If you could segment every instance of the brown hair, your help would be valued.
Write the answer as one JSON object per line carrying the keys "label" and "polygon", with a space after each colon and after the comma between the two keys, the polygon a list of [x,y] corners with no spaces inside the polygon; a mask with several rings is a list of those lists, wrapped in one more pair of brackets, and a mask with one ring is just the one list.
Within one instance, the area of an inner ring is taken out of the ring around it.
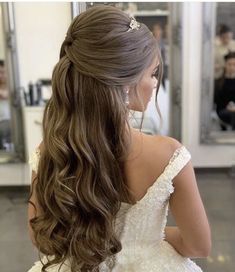
{"label": "brown hair", "polygon": [[[107,258],[121,250],[121,244],[114,230],[115,217],[122,201],[134,202],[126,184],[123,172],[123,164],[130,144],[128,118],[128,109],[125,103],[125,94],[124,90],[127,85],[136,86],[144,71],[152,62],[154,58],[158,53],[156,41],[147,27],[143,24],[137,29],[129,31],[130,17],[119,9],[109,6],[96,6],[77,16],[73,21],[68,29],[67,36],[61,47],[60,58],[54,69],[52,79],[52,96],[45,108],[43,123],[43,147],[40,158],[35,186],[37,200],[41,212],[31,220],[31,225],[34,232],[36,244],[40,251],[50,257],[48,263],[43,265],[43,271],[53,264],[62,263],[66,260],[70,261],[71,271],[98,271],[98,265]],[[159,68],[161,73],[161,63]]]}

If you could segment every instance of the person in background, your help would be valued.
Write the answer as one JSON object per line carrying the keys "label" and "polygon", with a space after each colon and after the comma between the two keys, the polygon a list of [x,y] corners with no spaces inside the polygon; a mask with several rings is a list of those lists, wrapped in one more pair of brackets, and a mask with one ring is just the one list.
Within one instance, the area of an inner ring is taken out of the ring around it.
{"label": "person in background", "polygon": [[[235,130],[235,52],[231,52],[224,56],[225,64],[225,66],[224,71],[222,77],[216,80],[215,83],[215,92],[214,100],[216,107],[216,111],[219,117],[224,123],[229,124],[232,128],[232,130]],[[223,130],[227,130],[227,127],[225,125],[221,124],[221,129]]]}
{"label": "person in background", "polygon": [[10,113],[9,96],[9,92],[7,88],[6,74],[4,62],[3,60],[0,60],[0,149],[7,149],[7,144],[11,142],[10,131]]}
{"label": "person in background", "polygon": [[233,33],[230,27],[224,24],[222,24],[218,26],[218,34],[215,40],[214,47],[214,54],[215,59],[214,70],[214,78],[217,79],[221,78],[223,74],[224,70],[225,63],[224,60],[224,56],[228,54],[231,51],[235,51],[235,40],[233,40]]}
{"label": "person in background", "polygon": [[[31,268],[29,272],[56,272],[60,271],[73,272],[83,271],[126,272],[174,271],[201,272],[200,268],[187,257],[205,257],[209,255],[211,245],[210,228],[198,189],[189,151],[178,141],[170,137],[155,135],[148,135],[130,127],[129,116],[131,109],[144,113],[155,88],[159,90],[162,71],[162,61],[155,39],[147,27],[117,8],[105,5],[101,5],[88,9],[73,20],[68,30],[67,35],[61,47],[60,58],[54,69],[52,77],[52,95],[45,108],[43,122],[43,140],[33,155],[31,162],[33,168],[31,192],[28,209],[29,232],[33,243],[45,257]],[[178,226],[166,226],[167,214],[169,205]]]}

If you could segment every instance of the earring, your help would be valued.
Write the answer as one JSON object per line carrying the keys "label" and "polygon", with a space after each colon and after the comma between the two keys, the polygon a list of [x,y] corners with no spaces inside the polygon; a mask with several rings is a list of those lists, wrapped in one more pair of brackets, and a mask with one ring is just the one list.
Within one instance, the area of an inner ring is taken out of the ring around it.
{"label": "earring", "polygon": [[126,89],[125,92],[126,92],[125,103],[128,107],[129,103],[129,89]]}

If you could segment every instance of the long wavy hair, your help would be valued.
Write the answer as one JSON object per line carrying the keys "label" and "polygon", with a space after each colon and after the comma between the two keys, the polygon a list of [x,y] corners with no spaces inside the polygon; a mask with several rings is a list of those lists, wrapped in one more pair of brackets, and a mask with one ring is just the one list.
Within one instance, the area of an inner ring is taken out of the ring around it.
{"label": "long wavy hair", "polygon": [[[133,199],[126,183],[123,167],[130,145],[130,128],[128,124],[128,108],[125,102],[126,97],[125,86],[132,86],[139,98],[136,86],[144,72],[158,54],[156,41],[149,29],[143,24],[137,29],[128,31],[130,23],[130,17],[119,9],[109,6],[96,6],[77,16],[72,22],[68,30],[66,38],[61,47],[60,58],[54,69],[52,77],[52,96],[45,108],[43,123],[43,140],[37,174],[33,188],[35,192],[40,213],[36,211],[36,215],[30,222],[39,251],[48,256],[48,262],[42,266],[44,271],[53,264],[60,264],[68,260],[72,271],[99,271],[99,264],[107,258],[120,251],[122,247],[114,229],[116,215],[120,208],[121,202],[133,203]],[[159,55],[159,78],[161,75],[161,61]]]}

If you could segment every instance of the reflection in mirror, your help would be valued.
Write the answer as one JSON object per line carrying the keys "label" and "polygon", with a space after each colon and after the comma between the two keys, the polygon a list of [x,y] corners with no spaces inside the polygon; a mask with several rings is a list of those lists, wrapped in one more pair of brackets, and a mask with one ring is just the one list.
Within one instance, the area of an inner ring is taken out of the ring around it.
{"label": "reflection in mirror", "polygon": [[10,95],[8,86],[7,81],[7,72],[5,58],[4,34],[3,25],[2,10],[0,5],[0,150],[3,151],[11,151],[13,147],[12,141],[11,138],[11,124],[10,103]]}
{"label": "reflection in mirror", "polygon": [[[235,28],[235,22],[234,18],[235,8],[235,3],[203,3],[202,32],[202,44],[201,95],[201,143],[212,144],[235,144],[235,42],[234,38]],[[211,55],[207,53],[211,51]]]}
{"label": "reflection in mirror", "polygon": [[214,67],[214,109],[215,113],[214,115],[217,119],[217,129],[224,131],[235,130],[235,42],[234,38],[235,24],[234,18],[235,4],[233,3],[217,3],[216,8],[216,34],[214,46],[214,60],[215,58]]}
{"label": "reflection in mirror", "polygon": [[[162,118],[162,123],[156,109],[155,102],[156,92],[156,88],[153,92],[153,94],[146,110],[144,114],[144,118],[142,126],[142,131],[149,134],[156,134],[169,135],[169,111],[170,97],[169,78],[168,74],[169,64],[169,35],[168,31],[169,13],[169,8],[168,3],[152,2],[147,3],[143,2],[139,2],[133,3],[124,2],[114,3],[111,2],[108,4],[116,6],[120,8],[130,15],[135,17],[138,22],[143,23],[150,29],[158,42],[161,52],[163,61],[164,69],[163,79],[157,97],[157,102],[160,109],[161,114]],[[142,113],[138,112],[131,112],[130,121],[133,127],[139,128],[141,120]],[[104,2],[98,2],[100,3],[92,2],[87,2],[87,9],[95,5],[104,4]],[[157,41],[156,44],[157,47]]]}

